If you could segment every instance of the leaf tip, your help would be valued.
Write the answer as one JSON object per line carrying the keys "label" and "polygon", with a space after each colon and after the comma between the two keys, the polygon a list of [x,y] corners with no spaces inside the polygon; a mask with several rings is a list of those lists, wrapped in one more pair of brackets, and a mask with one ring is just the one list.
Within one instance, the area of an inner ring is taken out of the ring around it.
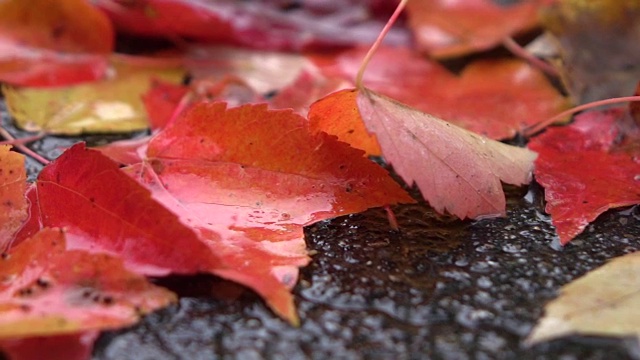
{"label": "leaf tip", "polygon": [[524,345],[527,347],[531,347],[537,344],[567,335],[571,333],[571,329],[565,321],[556,317],[546,317],[541,320],[524,341]]}

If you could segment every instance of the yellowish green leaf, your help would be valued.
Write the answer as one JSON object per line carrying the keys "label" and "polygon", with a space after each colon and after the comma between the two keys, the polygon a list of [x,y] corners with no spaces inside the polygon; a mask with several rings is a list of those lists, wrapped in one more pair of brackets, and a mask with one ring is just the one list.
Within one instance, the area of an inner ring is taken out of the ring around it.
{"label": "yellowish green leaf", "polygon": [[86,133],[107,133],[135,131],[148,128],[148,121],[141,97],[150,87],[150,80],[154,78],[177,83],[183,78],[184,70],[175,68],[171,69],[144,69],[121,66],[115,77],[103,81],[72,86],[53,88],[31,88],[4,86],[3,91],[9,111],[19,127],[31,131],[44,131],[48,133],[71,135]]}
{"label": "yellowish green leaf", "polygon": [[548,304],[545,309],[546,314],[530,334],[526,341],[530,345],[572,334],[611,336],[634,336],[640,338],[640,251],[616,259],[576,280],[563,287],[560,296]]}

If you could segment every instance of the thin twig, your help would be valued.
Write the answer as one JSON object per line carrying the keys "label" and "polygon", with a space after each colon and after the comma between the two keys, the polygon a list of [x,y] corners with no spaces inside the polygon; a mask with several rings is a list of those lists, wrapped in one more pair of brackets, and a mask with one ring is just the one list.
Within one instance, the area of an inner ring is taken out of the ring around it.
{"label": "thin twig", "polygon": [[398,231],[399,229],[399,225],[396,217],[393,211],[389,205],[385,205],[384,208],[386,212],[388,221],[390,226],[394,231]]}
{"label": "thin twig", "polygon": [[[44,165],[50,164],[48,163],[51,161],[43,157],[23,144],[30,141],[24,141],[21,139],[17,139],[12,136],[7,130],[0,126],[0,136],[4,137],[7,141],[1,142],[4,144],[11,144],[15,146],[19,150],[26,155],[31,157]],[[37,135],[41,138],[44,134]]]}
{"label": "thin twig", "polygon": [[10,140],[0,141],[0,145],[11,145],[24,144],[36,141],[42,139],[42,138],[47,135],[44,133],[40,133],[35,135],[27,137],[21,138],[16,138],[12,140]]}
{"label": "thin twig", "polygon": [[409,0],[402,0],[398,5],[396,9],[390,18],[365,56],[358,71],[355,81],[355,85],[359,89],[363,87],[363,78],[364,72],[371,59],[381,44],[383,40],[387,33],[388,33],[403,10],[408,1]]}
{"label": "thin twig", "polygon": [[503,46],[513,54],[518,57],[523,59],[527,61],[535,67],[541,70],[551,76],[556,77],[560,77],[560,75],[556,68],[544,61],[533,55],[519,44],[511,37],[506,37],[508,38],[503,39]]}
{"label": "thin twig", "polygon": [[595,101],[581,105],[575,107],[562,112],[550,118],[528,128],[523,131],[523,135],[526,137],[531,137],[548,126],[568,116],[584,110],[586,110],[601,106],[615,104],[630,102],[640,101],[640,96],[629,96],[627,97],[621,97]]}

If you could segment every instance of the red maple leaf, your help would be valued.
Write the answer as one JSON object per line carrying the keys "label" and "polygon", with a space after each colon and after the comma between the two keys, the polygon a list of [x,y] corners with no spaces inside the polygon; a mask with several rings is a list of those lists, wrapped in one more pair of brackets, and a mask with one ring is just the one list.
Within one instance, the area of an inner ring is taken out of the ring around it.
{"label": "red maple leaf", "polygon": [[6,277],[0,286],[0,339],[78,333],[83,331],[123,327],[137,322],[141,315],[165,306],[176,300],[175,295],[168,290],[152,285],[145,277],[126,270],[121,260],[108,254],[94,254],[84,251],[67,249],[64,231],[59,229],[43,229],[34,236],[13,247],[0,264],[0,273]]}
{"label": "red maple leaf", "polygon": [[[16,236],[16,244],[34,235],[43,227],[58,227],[66,229],[68,249],[82,249],[95,252],[104,252],[117,255],[123,260],[128,268],[147,275],[163,275],[171,273],[193,274],[206,271],[220,262],[192,231],[179,222],[175,215],[153,200],[148,190],[121,172],[117,164],[97,151],[85,148],[84,144],[80,143],[73,146],[41,171],[35,183],[26,193],[30,203],[28,220]],[[176,253],[175,248],[183,249]]]}
{"label": "red maple leaf", "polygon": [[305,119],[289,110],[267,110],[266,105],[249,105],[228,109],[224,103],[198,103],[188,110],[150,140],[145,157],[141,162],[132,164],[124,170],[151,190],[154,197],[180,217],[181,221],[194,229],[223,262],[213,273],[251,287],[262,295],[276,312],[291,320],[296,319],[288,289],[295,284],[298,268],[308,262],[301,228],[316,221],[365,210],[371,207],[414,201],[390,178],[385,170],[363,157],[363,152],[356,150],[323,132],[312,134]]}
{"label": "red maple leaf", "polygon": [[640,204],[640,153],[636,147],[626,151],[618,147],[617,142],[624,134],[619,125],[625,114],[624,109],[614,109],[606,111],[593,111],[576,116],[575,122],[568,126],[547,129],[545,133],[532,139],[528,146],[540,154],[535,163],[535,178],[545,188],[546,210],[551,216],[562,244],[566,244],[585,229],[588,224],[610,208]]}

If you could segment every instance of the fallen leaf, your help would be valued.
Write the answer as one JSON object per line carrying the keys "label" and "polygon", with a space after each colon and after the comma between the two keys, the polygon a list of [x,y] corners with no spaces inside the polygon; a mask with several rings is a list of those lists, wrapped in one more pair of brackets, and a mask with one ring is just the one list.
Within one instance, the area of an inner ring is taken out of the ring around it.
{"label": "fallen leaf", "polygon": [[182,85],[168,82],[164,82],[154,79],[149,90],[143,94],[142,98],[149,120],[149,124],[152,129],[161,129],[174,117],[180,103],[190,91],[189,87]]}
{"label": "fallen leaf", "polygon": [[11,146],[7,145],[0,145],[0,202],[2,205],[2,210],[0,213],[0,251],[6,250],[9,241],[27,218],[27,202],[24,196],[27,184],[26,181],[26,171],[24,165],[24,156],[16,152],[11,151]]}
{"label": "fallen leaf", "polygon": [[84,0],[62,0],[58,1],[38,0],[27,1],[15,0],[0,1],[0,80],[17,85],[40,86],[56,86],[94,80],[102,77],[107,69],[107,60],[105,55],[112,51],[114,46],[114,35],[111,23],[107,17]]}
{"label": "fallen leaf", "polygon": [[298,321],[288,291],[296,282],[299,268],[309,261],[305,247],[303,227],[318,221],[388,204],[414,201],[382,168],[365,158],[362,153],[324,133],[311,134],[305,119],[289,110],[268,110],[266,105],[248,105],[227,109],[225,103],[198,103],[152,138],[148,146],[147,159],[124,170],[151,190],[154,198],[176,213],[184,223],[194,228],[223,262],[213,273],[248,286],[263,296],[276,313],[294,322]]}
{"label": "fallen leaf", "polygon": [[146,158],[146,154],[148,143],[151,137],[149,136],[143,136],[145,137],[115,141],[102,146],[95,147],[94,149],[100,151],[100,152],[121,165],[130,165],[142,162]]}
{"label": "fallen leaf", "polygon": [[45,352],[47,360],[85,360],[90,358],[92,353],[93,345],[99,335],[99,331],[89,331],[83,333],[41,337],[35,337],[15,339],[0,339],[0,350],[12,360],[42,360]]}
{"label": "fallen leaf", "polygon": [[120,171],[119,165],[95,150],[87,149],[82,142],[71,147],[41,171],[35,183],[27,192],[30,203],[28,220],[16,236],[16,245],[34,235],[44,227],[66,228],[67,249],[79,249],[94,252],[102,252],[119,256],[127,268],[145,275],[162,276],[170,273],[193,274],[206,271],[220,263],[207,246],[201,242],[193,231],[179,222],[175,215],[151,198],[149,191]]}
{"label": "fallen leaf", "polygon": [[351,89],[345,89],[322,98],[311,105],[308,116],[309,120],[309,125],[312,131],[324,131],[330,134],[337,136],[339,140],[347,143],[354,147],[365,151],[366,155],[372,155],[377,156],[381,155],[381,151],[377,141],[374,136],[369,135],[359,113],[356,101],[358,91]]}
{"label": "fallen leaf", "polygon": [[501,182],[517,185],[527,184],[530,180],[536,154],[529,150],[512,146],[485,138],[430,115],[363,88],[359,90],[357,97],[358,108],[366,126],[377,138],[386,161],[393,165],[395,171],[409,184],[416,183],[424,197],[438,213],[448,212],[460,218],[476,218],[498,216],[504,216],[506,204]]}
{"label": "fallen leaf", "polygon": [[[328,78],[321,75],[316,68],[303,70],[295,81],[277,92],[275,96],[269,99],[270,106],[277,109],[286,109],[290,108],[302,115],[309,114],[310,107],[313,103],[331,93],[337,91],[352,88],[353,84],[351,80],[345,80],[338,78]],[[326,130],[324,131],[340,137],[340,135]]]}
{"label": "fallen leaf", "polygon": [[149,283],[145,277],[131,272],[124,267],[121,260],[106,254],[93,254],[83,251],[65,249],[65,233],[59,229],[45,229],[11,249],[7,256],[0,261],[0,273],[3,279],[0,288],[0,339],[68,334],[93,330],[121,328],[136,323],[142,315],[175,302],[176,298],[172,292]]}
{"label": "fallen leaf", "polygon": [[141,97],[150,87],[151,79],[157,78],[178,83],[182,78],[184,71],[178,68],[161,70],[153,69],[130,69],[122,67],[115,78],[87,84],[53,88],[28,88],[5,86],[3,91],[9,111],[19,126],[27,131],[45,131],[49,133],[72,135],[90,132],[127,132],[146,129],[149,125]]}
{"label": "fallen leaf", "polygon": [[151,124],[151,128],[155,130],[163,128],[195,103],[202,101],[220,101],[225,102],[231,106],[236,106],[253,103],[263,102],[263,98],[260,96],[241,79],[232,75],[215,80],[205,78],[192,80],[188,86],[169,83],[158,81],[154,81],[151,89],[143,95],[144,104]]}
{"label": "fallen leaf", "polygon": [[520,1],[512,5],[497,5],[495,1],[489,0],[467,0],[463,1],[429,0],[409,1],[407,5],[409,24],[413,31],[419,49],[436,58],[456,57],[479,51],[486,50],[501,44],[503,39],[532,29],[537,25],[538,21],[537,13],[539,5],[538,1],[530,0]]}
{"label": "fallen leaf", "polygon": [[562,244],[566,244],[583,230],[592,221],[609,209],[640,203],[640,156],[638,149],[627,152],[616,148],[616,143],[623,134],[618,123],[625,115],[624,109],[614,109],[606,111],[593,111],[584,113],[575,117],[575,122],[568,126],[552,128],[531,140],[528,147],[540,154],[535,163],[535,178],[545,188],[546,210],[551,216]]}
{"label": "fallen leaf", "polygon": [[640,252],[635,252],[612,260],[601,267],[562,287],[560,296],[545,306],[545,315],[538,323],[526,340],[527,345],[531,345],[569,335],[574,334],[597,336],[632,336],[640,340],[640,313],[638,309],[640,302]]}
{"label": "fallen leaf", "polygon": [[585,103],[615,97],[626,96],[633,93],[640,75],[640,48],[630,45],[636,42],[640,33],[640,23],[636,20],[640,15],[640,0],[619,1],[615,0],[584,1],[576,0],[554,1],[542,14],[542,22],[545,27],[556,39],[562,59],[561,70],[566,88],[577,103]]}
{"label": "fallen leaf", "polygon": [[[508,59],[481,60],[472,62],[457,76],[435,61],[429,60],[406,48],[380,47],[368,66],[364,76],[364,82],[368,88],[452,123],[493,139],[504,139],[511,138],[529,126],[551,117],[568,107],[569,103],[549,82],[543,73],[520,60]],[[339,77],[343,79],[354,79],[367,49],[359,48],[346,51],[336,56],[310,57],[326,77]],[[392,64],[403,64],[396,67]]]}
{"label": "fallen leaf", "polygon": [[263,51],[230,47],[196,45],[189,48],[184,60],[191,75],[196,79],[205,79],[213,81],[218,81],[233,76],[241,79],[256,92],[263,95],[275,92],[292,83],[307,65],[308,61],[303,55],[271,51]]}
{"label": "fallen leaf", "polygon": [[[124,32],[145,36],[174,38],[181,37],[197,40],[201,42],[234,44],[256,49],[297,51],[313,48],[342,47],[357,44],[369,43],[375,39],[394,6],[377,6],[379,14],[372,12],[368,2],[356,1],[333,1],[328,6],[327,2],[300,3],[292,9],[288,3],[269,2],[247,3],[229,0],[211,2],[204,0],[131,0],[126,2],[115,0],[98,0],[93,2],[109,15],[117,28]],[[409,40],[408,33],[402,29],[393,29],[387,37],[390,43],[407,44]],[[388,1],[385,5],[392,5]]]}

